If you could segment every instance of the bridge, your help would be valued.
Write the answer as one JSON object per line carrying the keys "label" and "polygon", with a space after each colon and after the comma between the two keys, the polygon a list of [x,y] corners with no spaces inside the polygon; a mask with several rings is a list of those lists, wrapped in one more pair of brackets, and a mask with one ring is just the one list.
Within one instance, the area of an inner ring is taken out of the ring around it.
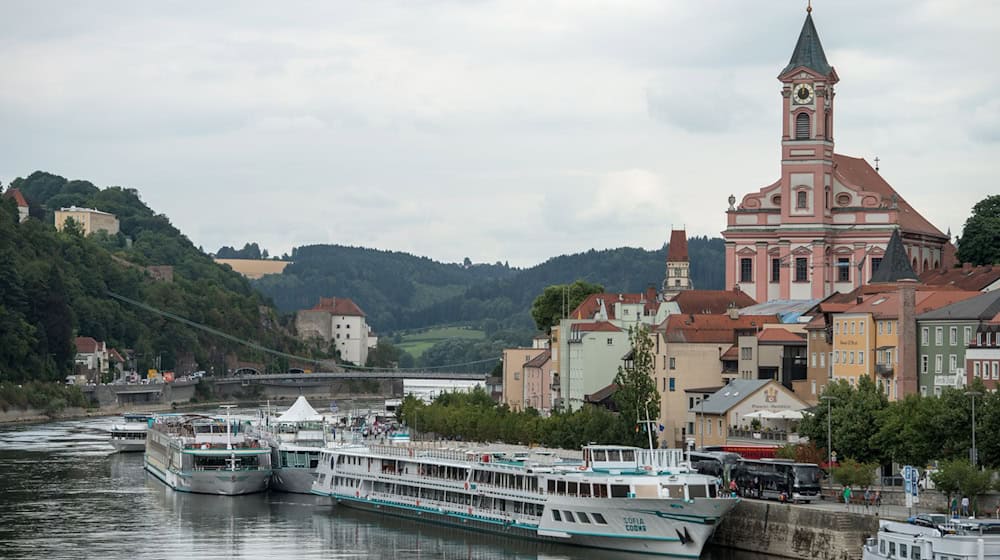
{"label": "bridge", "polygon": [[489,374],[485,373],[463,373],[431,371],[388,370],[299,373],[290,373],[262,374],[251,368],[240,368],[232,377],[217,377],[205,378],[216,384],[229,384],[236,383],[241,384],[254,383],[269,384],[273,383],[292,384],[327,384],[333,381],[366,380],[394,380],[417,379],[477,381],[485,382]]}

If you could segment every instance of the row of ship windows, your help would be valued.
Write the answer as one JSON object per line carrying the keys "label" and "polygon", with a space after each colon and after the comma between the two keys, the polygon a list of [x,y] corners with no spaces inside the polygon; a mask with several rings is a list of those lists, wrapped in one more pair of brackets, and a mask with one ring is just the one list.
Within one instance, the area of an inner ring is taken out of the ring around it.
{"label": "row of ship windows", "polygon": [[564,521],[570,523],[581,522],[579,523],[591,524],[591,517],[594,523],[602,525],[608,525],[602,514],[598,513],[592,513],[588,514],[584,512],[574,512],[567,510],[561,510],[563,511],[553,509],[551,513],[553,520],[559,522]]}
{"label": "row of ship windows", "polygon": [[[896,557],[904,559],[921,560],[921,552],[919,547],[915,546],[908,547],[905,543],[899,543],[899,555],[896,554],[896,542],[881,540],[879,546],[880,552],[883,556],[886,555],[886,548],[888,544],[888,556],[892,557]],[[949,558],[946,556],[939,556],[940,559],[945,560]],[[912,551],[912,555],[908,557],[908,549]]]}

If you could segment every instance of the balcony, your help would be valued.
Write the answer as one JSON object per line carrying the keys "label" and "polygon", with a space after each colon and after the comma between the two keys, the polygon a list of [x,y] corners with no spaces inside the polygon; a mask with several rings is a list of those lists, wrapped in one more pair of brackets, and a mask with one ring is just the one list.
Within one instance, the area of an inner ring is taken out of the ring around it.
{"label": "balcony", "polygon": [[894,374],[894,366],[891,364],[878,363],[875,367],[875,372],[879,375],[885,377],[892,377]]}

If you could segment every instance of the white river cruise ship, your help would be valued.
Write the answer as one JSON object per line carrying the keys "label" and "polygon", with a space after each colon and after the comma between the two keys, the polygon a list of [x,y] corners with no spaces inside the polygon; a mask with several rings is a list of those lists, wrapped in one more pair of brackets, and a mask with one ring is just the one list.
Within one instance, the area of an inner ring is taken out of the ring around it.
{"label": "white river cruise ship", "polygon": [[574,545],[691,558],[696,558],[724,516],[735,506],[739,499],[720,495],[718,478],[696,473],[686,466],[682,450],[593,445],[584,447],[581,459],[562,459],[554,453],[524,448],[497,450],[491,448],[433,449],[415,446],[356,445],[323,450],[313,493],[334,498],[338,504],[457,526]]}
{"label": "white river cruise ship", "polygon": [[147,432],[144,466],[146,470],[175,490],[186,492],[227,495],[238,495],[266,491],[271,474],[270,447],[247,435],[248,423],[232,421],[227,418],[218,418],[196,415],[160,415]]}

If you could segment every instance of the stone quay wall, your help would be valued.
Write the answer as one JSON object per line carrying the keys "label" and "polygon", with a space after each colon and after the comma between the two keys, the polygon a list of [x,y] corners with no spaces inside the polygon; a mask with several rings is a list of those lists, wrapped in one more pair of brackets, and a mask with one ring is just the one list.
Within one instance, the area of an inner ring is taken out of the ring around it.
{"label": "stone quay wall", "polygon": [[837,512],[793,505],[744,500],[724,519],[713,536],[711,543],[723,547],[789,558],[828,560],[859,560],[865,539],[877,533],[878,521],[875,517],[841,511]]}

